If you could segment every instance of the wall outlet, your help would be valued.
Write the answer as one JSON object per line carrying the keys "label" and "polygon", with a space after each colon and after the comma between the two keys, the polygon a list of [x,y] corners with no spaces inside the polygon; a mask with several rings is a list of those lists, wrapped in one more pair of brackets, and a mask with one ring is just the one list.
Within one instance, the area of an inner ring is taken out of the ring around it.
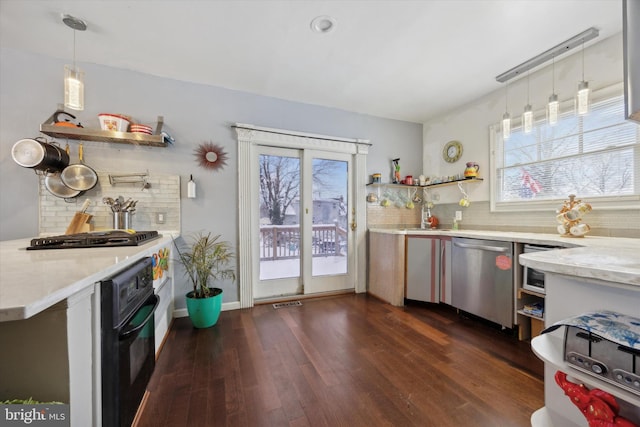
{"label": "wall outlet", "polygon": [[455,211],[455,217],[456,221],[462,221],[462,211]]}
{"label": "wall outlet", "polygon": [[164,224],[166,221],[166,213],[162,212],[158,212],[157,214],[156,212],[156,223],[159,224]]}

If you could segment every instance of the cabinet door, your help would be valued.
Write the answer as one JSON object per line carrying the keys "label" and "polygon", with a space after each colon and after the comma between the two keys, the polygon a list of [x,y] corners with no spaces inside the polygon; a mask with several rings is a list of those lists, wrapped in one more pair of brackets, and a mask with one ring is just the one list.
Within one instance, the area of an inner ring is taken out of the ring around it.
{"label": "cabinet door", "polygon": [[416,236],[406,238],[406,252],[405,256],[406,262],[406,298],[412,300],[438,303],[440,299],[440,242],[439,238],[433,238]]}
{"label": "cabinet door", "polygon": [[451,305],[451,276],[452,272],[451,243],[451,237],[447,238],[441,238],[440,243],[441,247],[440,280],[440,302],[442,302]]}

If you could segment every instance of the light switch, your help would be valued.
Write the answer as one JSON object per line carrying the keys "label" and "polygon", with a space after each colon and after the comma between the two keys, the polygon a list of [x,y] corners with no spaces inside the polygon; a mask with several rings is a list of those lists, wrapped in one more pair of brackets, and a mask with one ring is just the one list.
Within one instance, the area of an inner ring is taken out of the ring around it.
{"label": "light switch", "polygon": [[163,212],[158,212],[156,215],[156,223],[160,224],[164,224],[166,220],[166,214]]}
{"label": "light switch", "polygon": [[456,221],[462,221],[462,211],[455,211],[455,217]]}

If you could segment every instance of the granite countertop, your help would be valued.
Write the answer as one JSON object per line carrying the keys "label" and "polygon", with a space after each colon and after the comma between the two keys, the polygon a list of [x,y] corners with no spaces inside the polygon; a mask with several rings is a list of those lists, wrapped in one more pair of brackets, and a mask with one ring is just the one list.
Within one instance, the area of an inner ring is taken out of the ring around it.
{"label": "granite countertop", "polygon": [[586,236],[582,238],[569,238],[554,234],[510,232],[483,230],[455,230],[387,229],[371,228],[369,232],[374,232],[414,236],[439,236],[462,237],[536,244],[542,245],[559,246],[563,248],[554,250],[523,254],[519,255],[518,259],[520,264],[544,271],[587,279],[614,283],[640,291],[640,239],[628,238],[618,238],[595,236]]}
{"label": "granite countertop", "polygon": [[27,250],[31,239],[24,239],[0,242],[0,321],[6,321],[26,319],[44,310],[103,279],[125,268],[145,256],[149,256],[162,247],[170,246],[172,242],[170,234],[162,234],[161,237],[139,246],[133,246],[102,248]]}

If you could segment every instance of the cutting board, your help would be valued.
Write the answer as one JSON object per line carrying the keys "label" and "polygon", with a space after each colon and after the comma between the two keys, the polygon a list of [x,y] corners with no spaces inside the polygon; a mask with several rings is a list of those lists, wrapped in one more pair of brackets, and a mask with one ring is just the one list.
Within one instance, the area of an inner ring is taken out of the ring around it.
{"label": "cutting board", "polygon": [[87,232],[92,230],[92,224],[89,223],[93,216],[89,214],[80,212],[76,212],[69,225],[65,233],[67,235],[71,234],[75,234],[83,232]]}

